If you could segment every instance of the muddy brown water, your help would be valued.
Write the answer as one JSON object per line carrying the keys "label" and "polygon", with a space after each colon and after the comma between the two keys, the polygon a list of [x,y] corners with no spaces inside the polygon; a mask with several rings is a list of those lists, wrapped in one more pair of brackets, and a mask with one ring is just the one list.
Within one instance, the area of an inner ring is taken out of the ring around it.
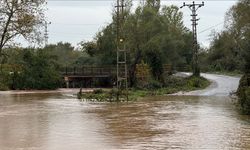
{"label": "muddy brown water", "polygon": [[143,150],[150,149],[158,150],[173,149],[240,149],[250,149],[250,118],[242,115],[238,112],[230,98],[225,96],[171,96],[151,97],[128,103],[95,103],[78,101],[73,94],[47,93],[39,94],[32,93],[28,94],[0,94],[0,150],[71,150],[134,149],[139,149]]}

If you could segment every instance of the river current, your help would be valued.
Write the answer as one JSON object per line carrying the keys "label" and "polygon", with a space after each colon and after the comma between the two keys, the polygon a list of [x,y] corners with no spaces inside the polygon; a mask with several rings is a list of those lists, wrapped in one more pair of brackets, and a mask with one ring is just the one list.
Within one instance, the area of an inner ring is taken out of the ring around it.
{"label": "river current", "polygon": [[67,150],[71,149],[76,150],[100,150],[120,149],[143,150],[152,149],[156,150],[175,149],[230,149],[235,150],[250,149],[250,118],[241,114],[237,110],[232,99],[227,96],[164,96],[143,98],[135,102],[123,103],[96,103],[80,101],[76,99],[73,93],[64,94],[60,93],[29,93],[25,94],[0,94],[0,150]]}

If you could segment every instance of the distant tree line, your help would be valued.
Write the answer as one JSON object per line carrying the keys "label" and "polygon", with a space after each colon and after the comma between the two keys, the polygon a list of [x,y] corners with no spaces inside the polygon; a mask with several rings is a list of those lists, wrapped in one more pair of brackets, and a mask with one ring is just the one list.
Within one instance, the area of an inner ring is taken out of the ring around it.
{"label": "distant tree line", "polygon": [[203,71],[225,71],[229,72],[236,71],[243,73],[244,75],[241,80],[237,93],[239,97],[239,102],[242,109],[246,113],[250,114],[250,0],[239,0],[236,5],[232,6],[227,13],[225,19],[225,29],[219,33],[215,33],[210,48],[201,52],[200,55],[201,60],[201,64]]}

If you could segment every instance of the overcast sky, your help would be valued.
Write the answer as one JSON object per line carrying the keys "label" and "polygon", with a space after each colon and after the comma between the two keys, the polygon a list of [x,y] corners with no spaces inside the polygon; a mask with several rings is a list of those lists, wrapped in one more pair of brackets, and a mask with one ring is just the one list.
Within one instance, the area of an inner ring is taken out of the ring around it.
{"label": "overcast sky", "polygon": [[[111,14],[114,4],[116,0],[111,1],[103,0],[48,0],[48,9],[47,13],[48,20],[52,23],[49,26],[49,43],[56,43],[60,41],[72,43],[75,47],[80,41],[88,41],[92,39],[98,31],[102,29],[106,25],[111,22]],[[198,27],[198,33],[203,32],[198,35],[199,41],[204,46],[208,46],[209,44],[210,35],[212,30],[219,31],[223,29],[223,25],[225,13],[230,7],[237,2],[233,0],[222,1],[224,0],[205,0],[205,6],[199,9],[198,12],[200,20]],[[187,7],[180,10],[184,12],[184,22],[187,27],[191,29],[190,11]],[[166,0],[161,2],[163,6],[164,5],[171,5],[171,4],[181,7],[184,1],[177,0],[175,1],[170,1]],[[134,6],[135,8],[139,1],[134,1]],[[212,28],[204,32],[203,31],[209,28]],[[185,0],[187,3],[192,1]],[[201,3],[201,1],[196,1],[197,3]]]}

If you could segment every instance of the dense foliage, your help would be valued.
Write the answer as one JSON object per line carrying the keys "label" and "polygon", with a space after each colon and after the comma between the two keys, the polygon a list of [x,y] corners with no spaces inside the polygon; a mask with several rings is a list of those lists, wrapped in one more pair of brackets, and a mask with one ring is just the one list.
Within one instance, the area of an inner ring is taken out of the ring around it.
{"label": "dense foliage", "polygon": [[203,71],[230,71],[228,72],[236,71],[240,71],[245,72],[250,69],[247,64],[249,64],[249,47],[250,35],[249,31],[250,15],[250,8],[248,0],[241,0],[227,12],[225,20],[225,28],[222,32],[218,33],[214,33],[210,48],[207,50],[202,52],[200,57],[202,58]]}
{"label": "dense foliage", "polygon": [[20,59],[15,62],[20,66],[21,69],[16,70],[12,70],[9,74],[10,81],[9,86],[12,89],[40,89],[38,90],[45,89],[55,89],[59,87],[61,83],[61,77],[57,71],[57,65],[53,58],[44,51],[40,49],[36,50],[32,49],[23,49],[25,50],[20,50],[16,57]]}
{"label": "dense foliage", "polygon": [[14,39],[17,37],[22,37],[26,39],[31,42],[36,42],[40,43],[41,41],[41,28],[43,27],[44,19],[44,9],[46,4],[45,0],[0,0],[0,54],[0,58],[1,64],[7,56],[4,52],[3,49],[7,47],[13,46]]}
{"label": "dense foliage", "polygon": [[[174,67],[182,66],[191,64],[192,54],[192,34],[183,24],[183,15],[176,6],[161,6],[160,1],[152,0],[147,0],[144,4],[140,4],[133,12],[131,9],[131,1],[126,1],[125,19],[123,26],[123,30],[125,34],[125,41],[126,48],[129,52],[128,60],[129,64],[129,69],[130,85],[134,86],[136,82],[136,66],[143,61],[149,65],[151,73],[153,79],[159,81],[163,81],[163,64],[170,64]],[[98,58],[96,64],[115,65],[116,63],[116,37],[117,29],[116,20],[117,16],[114,12],[113,17],[113,21],[100,32],[97,35],[95,40],[91,42],[82,43],[82,49],[87,53],[94,58]]]}
{"label": "dense foliage", "polygon": [[223,32],[219,33],[215,36],[210,49],[206,57],[208,62],[211,62],[211,67],[216,70],[225,70],[229,71],[240,70],[244,72],[244,75],[241,80],[238,90],[239,101],[242,108],[245,113],[250,113],[250,94],[249,90],[250,86],[250,0],[241,0],[229,10],[226,16],[226,28]]}
{"label": "dense foliage", "polygon": [[59,42],[61,43],[46,46],[46,47],[41,49],[37,48],[29,48],[25,49],[19,48],[14,48],[4,49],[8,58],[3,63],[1,67],[0,78],[0,90],[15,89],[54,89],[62,87],[62,77],[60,71],[65,71],[61,69],[63,69],[67,66],[73,66],[82,65],[80,60],[84,57],[89,58],[90,57],[80,51],[75,50],[69,43],[63,43]]}

